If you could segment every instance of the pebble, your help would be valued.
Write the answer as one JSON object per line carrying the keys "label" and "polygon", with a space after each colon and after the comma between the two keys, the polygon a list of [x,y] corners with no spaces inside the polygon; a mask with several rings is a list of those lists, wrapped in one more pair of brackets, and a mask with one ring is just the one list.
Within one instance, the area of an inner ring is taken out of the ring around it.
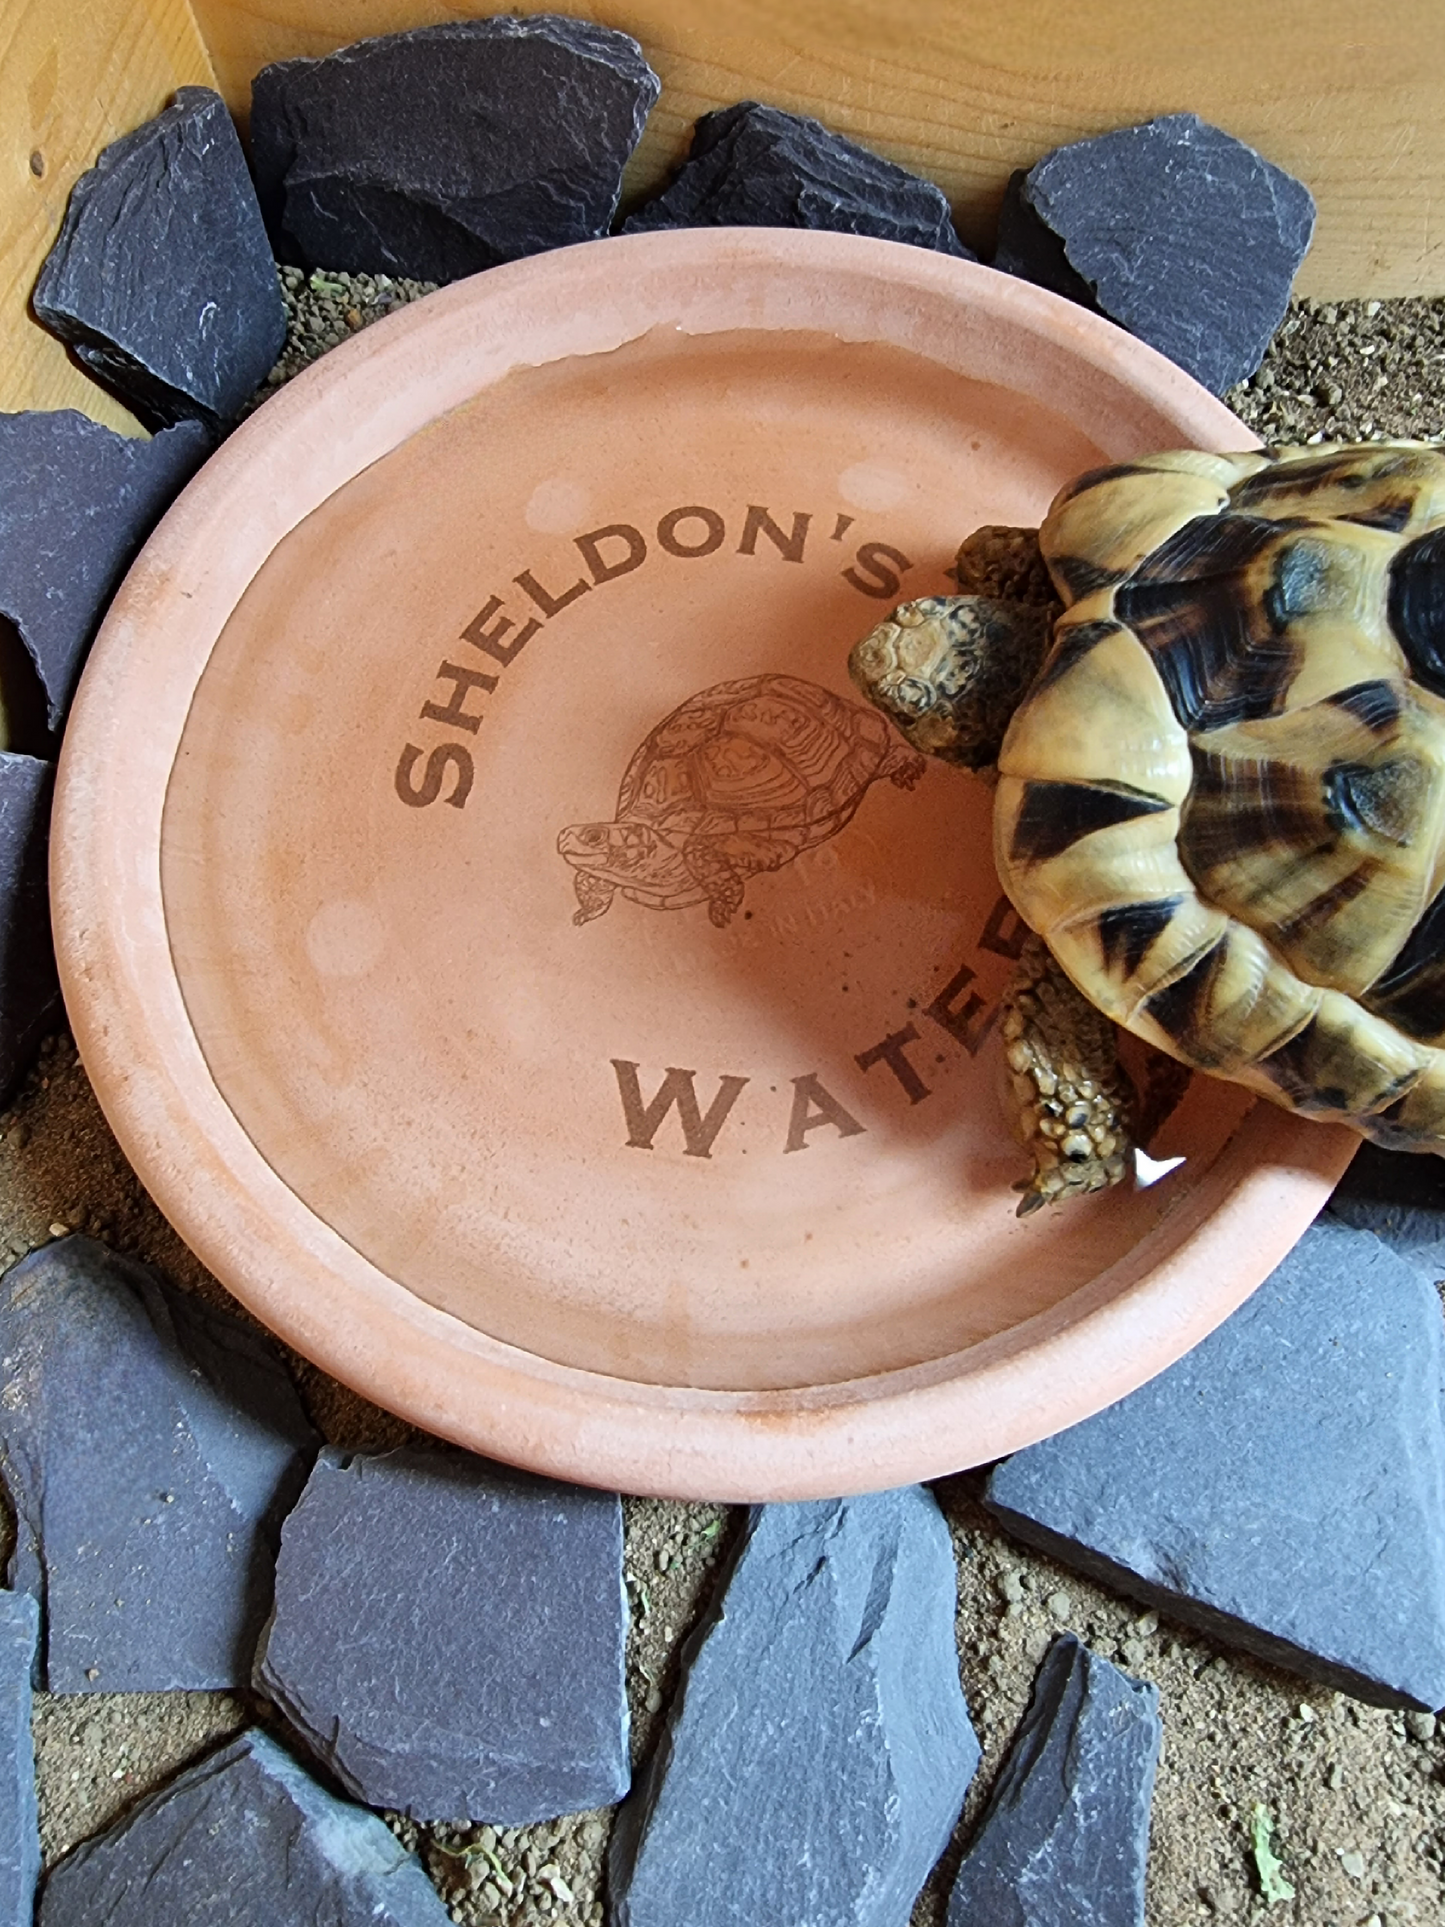
{"label": "pebble", "polygon": [[1435,1738],[1437,1727],[1436,1714],[1419,1710],[1406,1711],[1404,1723],[1406,1730],[1412,1739],[1422,1743],[1429,1742]]}
{"label": "pebble", "polygon": [[1068,1593],[1059,1589],[1049,1594],[1045,1602],[1047,1611],[1054,1620],[1060,1623],[1066,1622],[1072,1613],[1072,1602]]}

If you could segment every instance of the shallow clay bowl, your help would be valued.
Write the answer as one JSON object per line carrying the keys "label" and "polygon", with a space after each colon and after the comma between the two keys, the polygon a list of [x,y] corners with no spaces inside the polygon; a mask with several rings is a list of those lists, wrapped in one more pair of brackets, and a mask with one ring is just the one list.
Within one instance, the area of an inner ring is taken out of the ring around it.
{"label": "shallow clay bowl", "polygon": [[169,514],[123,586],[94,651],[65,741],[55,816],[53,897],[64,988],[81,1053],[122,1146],[183,1239],[263,1322],[351,1386],[441,1436],[535,1469],[634,1491],[734,1499],[792,1498],[887,1486],[989,1459],[1080,1419],[1167,1365],[1232,1310],[1290,1247],[1347,1161],[1353,1141],[1198,1078],[1152,1148],[1166,1177],[1019,1222],[1012,1185],[1027,1168],[1000,1111],[995,1011],[1020,935],[990,866],[987,786],[900,750],[848,684],[848,648],[901,598],[945,591],[957,541],[980,522],[1036,523],[1060,483],[1090,466],[1177,444],[1235,448],[1252,440],[1225,408],[1152,350],[1051,295],[969,263],[855,237],[739,230],[647,235],[558,252],[460,283],[369,330],[281,392],[226,443]]}

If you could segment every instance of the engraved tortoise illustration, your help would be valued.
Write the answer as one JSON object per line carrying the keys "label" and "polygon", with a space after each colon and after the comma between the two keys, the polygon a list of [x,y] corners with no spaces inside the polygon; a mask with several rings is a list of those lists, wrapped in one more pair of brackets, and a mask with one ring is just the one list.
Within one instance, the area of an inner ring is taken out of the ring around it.
{"label": "engraved tortoise illustration", "polygon": [[853,679],[918,748],[996,776],[993,847],[1002,885],[1032,932],[1001,1026],[1021,1136],[1036,1158],[1019,1210],[1116,1182],[1125,1173],[1129,1098],[1113,1052],[1117,1024],[1189,1067],[1223,1077],[1307,1116],[1340,1120],[1387,1147],[1445,1152],[1445,451],[1419,443],[1295,447],[1225,456],[1185,450],[1088,473],[1059,492],[1039,532],[985,528],[963,543],[955,573],[963,595],[907,603],[853,650]]}
{"label": "engraved tortoise illustration", "polygon": [[782,674],[766,674],[722,683],[694,694],[651,730],[630,761],[621,782],[614,821],[572,825],[562,830],[556,847],[575,871],[578,925],[606,912],[616,892],[653,909],[671,910],[707,902],[712,924],[724,927],[739,909],[748,876],[778,868],[836,834],[851,820],[870,784],[882,777],[910,789],[924,771],[925,761],[905,747],[876,713],[810,682]]}

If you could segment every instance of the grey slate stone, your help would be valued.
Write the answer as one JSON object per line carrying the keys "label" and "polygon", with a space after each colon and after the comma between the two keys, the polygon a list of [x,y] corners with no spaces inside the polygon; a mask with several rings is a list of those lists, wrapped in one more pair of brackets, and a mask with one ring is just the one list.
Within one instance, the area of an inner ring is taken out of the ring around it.
{"label": "grey slate stone", "polygon": [[1445,1163],[1438,1156],[1395,1152],[1367,1142],[1363,1143],[1330,1200],[1329,1214],[1344,1223],[1375,1234],[1403,1258],[1414,1264],[1432,1284],[1445,1279]]}
{"label": "grey slate stone", "polygon": [[41,1865],[34,1759],[31,1729],[31,1679],[38,1638],[38,1609],[35,1600],[24,1594],[0,1591],[0,1927],[33,1927],[35,1890]]}
{"label": "grey slate stone", "polygon": [[262,1732],[254,1728],[197,1764],[131,1810],[105,1833],[81,1845],[53,1868],[43,1889],[37,1927],[249,1927],[451,1927],[446,1909],[415,1856],[405,1850],[380,1818],[328,1793]]}
{"label": "grey slate stone", "polygon": [[976,1835],[962,1863],[947,1906],[947,1927],[1143,1927],[1150,1805],[1162,1734],[1157,1687],[1127,1676],[1066,1633],[1052,1643],[1035,1680],[1031,1701],[990,1795]]}
{"label": "grey slate stone", "polygon": [[1445,1702],[1445,1349],[1439,1300],[1420,1274],[1370,1235],[1321,1218],[1279,1268],[1226,1323],[1157,1379],[1090,1419],[1005,1461],[990,1475],[985,1502],[1018,1537],[1228,1643],[1374,1703],[1433,1709]]}
{"label": "grey slate stone", "polygon": [[248,1683],[255,1644],[270,1603],[273,1551],[281,1520],[300,1487],[316,1441],[286,1370],[269,1340],[90,1238],[72,1234],[32,1253],[0,1278],[0,1467],[18,1518],[9,1582],[41,1600],[44,1626],[43,1684],[56,1693],[224,1688]]}
{"label": "grey slate stone", "polygon": [[275,363],[287,328],[276,268],[240,142],[220,94],[203,87],[182,87],[165,111],[101,151],[97,164],[75,182],[59,237],[36,283],[32,304],[41,323],[70,344],[82,364],[152,427],[195,417],[214,431],[235,417]]}
{"label": "grey slate stone", "polygon": [[359,42],[318,60],[294,59],[262,68],[253,82],[251,140],[258,192],[279,255],[298,264],[448,281],[527,255],[606,234],[619,198],[622,172],[661,88],[635,40],[621,33],[562,15],[455,21]]}
{"label": "grey slate stone", "polygon": [[0,414],[0,614],[14,623],[44,687],[49,729],[57,729],[70,701],[96,627],[128,566],[166,508],[210,450],[210,438],[197,423],[180,424],[148,441],[121,436],[74,410]]}
{"label": "grey slate stone", "polygon": [[759,226],[832,230],[896,240],[968,259],[975,258],[956,237],[947,200],[938,187],[826,129],[817,121],[748,100],[703,116],[696,125],[689,158],[667,189],[623,223],[627,233],[695,226]]}
{"label": "grey slate stone", "polygon": [[614,1495],[558,1484],[440,1447],[364,1458],[324,1450],[284,1531],[276,1570],[275,1609],[256,1657],[255,1685],[272,1698],[345,1787],[363,1800],[423,1819],[523,1824],[619,1800],[630,1784],[620,1501]]}
{"label": "grey slate stone", "polygon": [[63,1011],[50,934],[47,869],[49,816],[53,771],[51,764],[28,756],[0,753],[0,1103],[28,1065],[42,1037],[61,1023]]}
{"label": "grey slate stone", "polygon": [[950,1835],[980,1754],[959,1682],[954,1632],[956,1578],[948,1530],[931,1493],[913,1487],[855,1499],[754,1508],[730,1575],[684,1654],[685,1676],[644,1781],[616,1819],[609,1870],[613,1927],[754,1927],[766,1920],[798,1927],[905,1927],[918,1891]]}
{"label": "grey slate stone", "polygon": [[1255,372],[1285,312],[1293,277],[1311,242],[1315,215],[1313,198],[1302,184],[1237,139],[1190,114],[1182,112],[1058,148],[1045,155],[1006,195],[994,265],[1076,298],[1088,292],[1100,311],[1162,351],[1217,394]]}

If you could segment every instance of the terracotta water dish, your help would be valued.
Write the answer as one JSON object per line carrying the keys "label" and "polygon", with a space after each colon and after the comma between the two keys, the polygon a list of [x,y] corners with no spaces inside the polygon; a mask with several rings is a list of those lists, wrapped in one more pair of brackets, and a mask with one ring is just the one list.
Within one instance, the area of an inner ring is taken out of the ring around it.
{"label": "terracotta water dish", "polygon": [[1002,1119],[994,1013],[1021,936],[989,861],[989,791],[973,776],[916,758],[851,689],[847,651],[899,599],[943,592],[959,536],[982,522],[1035,524],[1061,481],[1090,466],[1184,443],[1226,450],[1252,440],[1228,410],[1152,350],[1044,292],[970,264],[853,236],[726,230],[624,237],[490,271],[376,325],[278,394],[222,448],[159,528],[106,619],[72,717],[58,786],[53,875],[57,943],[76,1039],[119,1140],[176,1228],[235,1295],[298,1349],[384,1406],[476,1450],[577,1480],[675,1496],[791,1498],[886,1486],[997,1457],[1117,1399],[1194,1344],[1260,1282],[1323,1202],[1354,1141],[1197,1078],[1153,1145],[1146,1182],[1019,1222],[1012,1185],[1027,1167]]}

